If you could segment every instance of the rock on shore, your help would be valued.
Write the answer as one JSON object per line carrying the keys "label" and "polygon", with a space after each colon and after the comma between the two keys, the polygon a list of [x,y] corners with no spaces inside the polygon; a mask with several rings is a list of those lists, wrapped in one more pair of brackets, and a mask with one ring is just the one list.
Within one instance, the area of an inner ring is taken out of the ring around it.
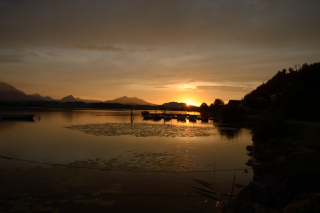
{"label": "rock on shore", "polygon": [[248,186],[244,187],[237,197],[232,200],[225,208],[221,209],[222,213],[242,212],[253,213],[257,212],[262,213],[313,212],[318,212],[319,208],[320,194],[317,190],[319,189],[319,181],[316,175],[309,171],[310,166],[307,162],[312,162],[312,159],[319,159],[316,155],[315,151],[309,148],[303,146],[303,141],[298,141],[292,138],[272,139],[259,139],[253,138],[253,145],[246,147],[249,156],[252,156],[246,164],[252,166],[254,175],[252,180]]}

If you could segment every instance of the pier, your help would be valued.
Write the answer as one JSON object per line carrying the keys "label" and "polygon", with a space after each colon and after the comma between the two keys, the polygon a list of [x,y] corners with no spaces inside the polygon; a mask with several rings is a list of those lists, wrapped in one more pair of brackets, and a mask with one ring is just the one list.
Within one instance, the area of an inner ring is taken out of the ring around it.
{"label": "pier", "polygon": [[144,120],[155,120],[155,121],[163,119],[169,121],[167,120],[176,119],[179,121],[186,121],[187,118],[190,122],[197,122],[195,121],[200,120],[203,122],[207,122],[210,120],[215,120],[215,121],[219,120],[219,117],[217,115],[211,114],[202,114],[198,115],[185,113],[186,114],[180,113],[151,113],[147,111],[145,111],[141,112],[142,115]]}

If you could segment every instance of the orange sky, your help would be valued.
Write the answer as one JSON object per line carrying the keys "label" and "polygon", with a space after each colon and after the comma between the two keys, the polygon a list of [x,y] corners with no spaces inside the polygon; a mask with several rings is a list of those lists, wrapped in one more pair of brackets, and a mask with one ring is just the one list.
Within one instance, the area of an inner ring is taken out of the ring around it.
{"label": "orange sky", "polygon": [[70,94],[84,99],[111,100],[122,96],[137,97],[149,102],[157,104],[173,101],[193,103],[199,105],[203,102],[210,104],[218,97],[226,102],[231,99],[241,99],[244,95],[272,77],[280,70],[299,64],[318,62],[320,54],[320,17],[318,13],[319,1],[284,0],[280,1],[265,1],[184,0],[157,1],[143,0],[127,0],[119,1],[97,0],[86,1],[82,0],[49,0],[45,1],[25,0],[5,0],[0,2],[0,81],[10,84],[28,94],[37,93],[59,99]]}

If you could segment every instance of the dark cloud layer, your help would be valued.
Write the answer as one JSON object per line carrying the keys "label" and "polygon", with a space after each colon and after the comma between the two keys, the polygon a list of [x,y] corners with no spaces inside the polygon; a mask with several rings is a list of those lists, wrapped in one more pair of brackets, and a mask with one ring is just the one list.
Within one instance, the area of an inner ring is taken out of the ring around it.
{"label": "dark cloud layer", "polygon": [[127,48],[123,48],[118,46],[108,45],[96,46],[98,45],[89,45],[87,46],[77,45],[73,47],[73,48],[77,49],[95,51],[99,51],[112,52],[127,53],[144,52],[152,52],[156,51],[156,48],[145,48],[139,49]]}
{"label": "dark cloud layer", "polygon": [[269,46],[267,45],[279,46],[284,45],[319,46],[320,28],[320,18],[318,14],[318,8],[320,8],[320,2],[315,0],[306,1],[294,0],[272,1],[252,0],[245,1],[231,0],[204,0],[200,1],[188,0],[165,0],[161,1],[139,0],[127,0],[117,1],[95,0],[88,1],[82,0],[56,0],[52,1],[46,0],[39,1],[35,0],[25,0],[21,1],[0,1],[0,45],[28,45],[32,44],[43,45],[80,45],[84,46],[93,45],[166,45],[192,42],[207,43],[223,43],[228,44],[239,43],[249,45]]}
{"label": "dark cloud layer", "polygon": [[24,55],[22,54],[16,54],[12,53],[8,54],[1,54],[0,52],[0,64],[3,63],[20,63],[24,61]]}
{"label": "dark cloud layer", "polygon": [[104,51],[119,52],[123,52],[126,50],[123,48],[119,47],[110,45],[102,46],[98,46],[94,45],[86,46],[77,45],[76,47],[75,45],[75,48],[87,50],[93,50]]}

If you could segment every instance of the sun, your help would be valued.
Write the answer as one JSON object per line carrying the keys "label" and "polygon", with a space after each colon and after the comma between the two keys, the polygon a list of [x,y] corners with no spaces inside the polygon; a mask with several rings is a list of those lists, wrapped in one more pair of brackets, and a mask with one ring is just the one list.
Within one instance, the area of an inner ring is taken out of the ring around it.
{"label": "sun", "polygon": [[190,102],[186,102],[186,105],[189,106],[195,106],[197,104]]}
{"label": "sun", "polygon": [[185,97],[183,96],[178,99],[178,102],[185,103],[187,107],[188,106],[200,106],[198,102],[197,103],[197,99],[190,95],[185,95]]}

